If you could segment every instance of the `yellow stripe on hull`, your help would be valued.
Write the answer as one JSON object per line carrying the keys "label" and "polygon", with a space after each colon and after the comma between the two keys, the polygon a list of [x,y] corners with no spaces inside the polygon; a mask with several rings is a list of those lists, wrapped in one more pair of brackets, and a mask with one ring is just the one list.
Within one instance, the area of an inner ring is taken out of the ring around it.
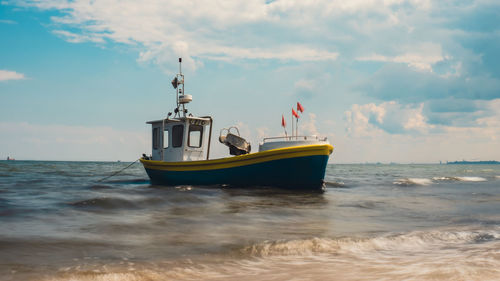
{"label": "yellow stripe on hull", "polygon": [[290,147],[277,149],[254,153],[219,159],[195,161],[177,162],[169,162],[140,159],[145,168],[154,170],[175,171],[197,171],[223,169],[243,166],[261,163],[269,161],[300,157],[320,155],[330,155],[334,148],[328,144],[323,144],[319,145],[310,145]]}

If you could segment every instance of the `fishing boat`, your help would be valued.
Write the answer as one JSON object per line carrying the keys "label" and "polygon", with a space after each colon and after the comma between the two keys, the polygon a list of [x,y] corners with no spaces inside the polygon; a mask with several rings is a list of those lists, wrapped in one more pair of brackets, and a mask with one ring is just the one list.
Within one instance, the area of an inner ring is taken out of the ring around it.
{"label": "fishing boat", "polygon": [[[258,152],[251,153],[251,144],[241,136],[237,127],[230,127],[219,132],[219,141],[228,147],[230,156],[217,159],[210,159],[210,149],[212,138],[212,130],[214,121],[211,116],[196,116],[188,112],[187,104],[192,101],[192,96],[184,92],[185,79],[182,70],[182,59],[179,58],[179,72],[171,82],[176,91],[176,106],[173,111],[168,113],[166,118],[145,122],[151,125],[152,131],[152,153],[148,156],[144,154],[140,160],[150,178],[152,184],[173,186],[184,185],[216,185],[239,186],[273,186],[285,188],[300,189],[323,190],[325,171],[329,157],[333,150],[327,139],[316,136],[300,136],[296,133],[289,136],[285,132],[285,136],[264,138],[259,145]],[[281,125],[285,126],[283,116]]]}

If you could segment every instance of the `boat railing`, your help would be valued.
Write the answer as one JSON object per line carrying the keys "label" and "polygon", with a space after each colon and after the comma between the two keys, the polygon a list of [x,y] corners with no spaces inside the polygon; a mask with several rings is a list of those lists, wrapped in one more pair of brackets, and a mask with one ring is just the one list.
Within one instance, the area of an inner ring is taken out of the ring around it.
{"label": "boat railing", "polygon": [[327,141],[327,137],[321,138],[315,135],[311,135],[313,136],[291,136],[273,137],[263,138],[263,143],[275,141],[299,141],[306,140]]}

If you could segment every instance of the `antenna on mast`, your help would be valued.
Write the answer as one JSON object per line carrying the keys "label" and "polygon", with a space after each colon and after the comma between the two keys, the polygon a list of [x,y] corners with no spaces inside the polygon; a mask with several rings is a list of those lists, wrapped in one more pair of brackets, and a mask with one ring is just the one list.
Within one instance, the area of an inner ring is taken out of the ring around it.
{"label": "antenna on mast", "polygon": [[186,116],[187,110],[184,105],[192,101],[192,96],[190,95],[185,94],[184,87],[184,76],[182,73],[182,58],[179,58],[179,72],[176,76],[172,81],[172,85],[176,90],[176,105],[177,105],[174,111],[174,114],[175,112],[174,118],[178,116],[179,117],[181,116],[180,114],[181,108],[180,110],[179,106],[182,105],[182,116],[184,117]]}
{"label": "antenna on mast", "polygon": [[182,62],[182,58],[179,58],[179,73],[182,74],[181,66]]}

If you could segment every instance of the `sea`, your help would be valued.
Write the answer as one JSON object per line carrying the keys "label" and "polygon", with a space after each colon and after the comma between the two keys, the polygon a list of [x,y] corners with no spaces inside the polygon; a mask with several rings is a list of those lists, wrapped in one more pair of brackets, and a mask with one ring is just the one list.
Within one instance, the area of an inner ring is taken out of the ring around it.
{"label": "sea", "polygon": [[326,171],[326,188],[324,192],[292,191],[268,187],[194,186],[152,186],[141,164],[136,163],[116,175],[109,177],[131,164],[124,162],[80,162],[0,161],[0,280],[303,280],[500,280],[500,165],[329,164]]}

